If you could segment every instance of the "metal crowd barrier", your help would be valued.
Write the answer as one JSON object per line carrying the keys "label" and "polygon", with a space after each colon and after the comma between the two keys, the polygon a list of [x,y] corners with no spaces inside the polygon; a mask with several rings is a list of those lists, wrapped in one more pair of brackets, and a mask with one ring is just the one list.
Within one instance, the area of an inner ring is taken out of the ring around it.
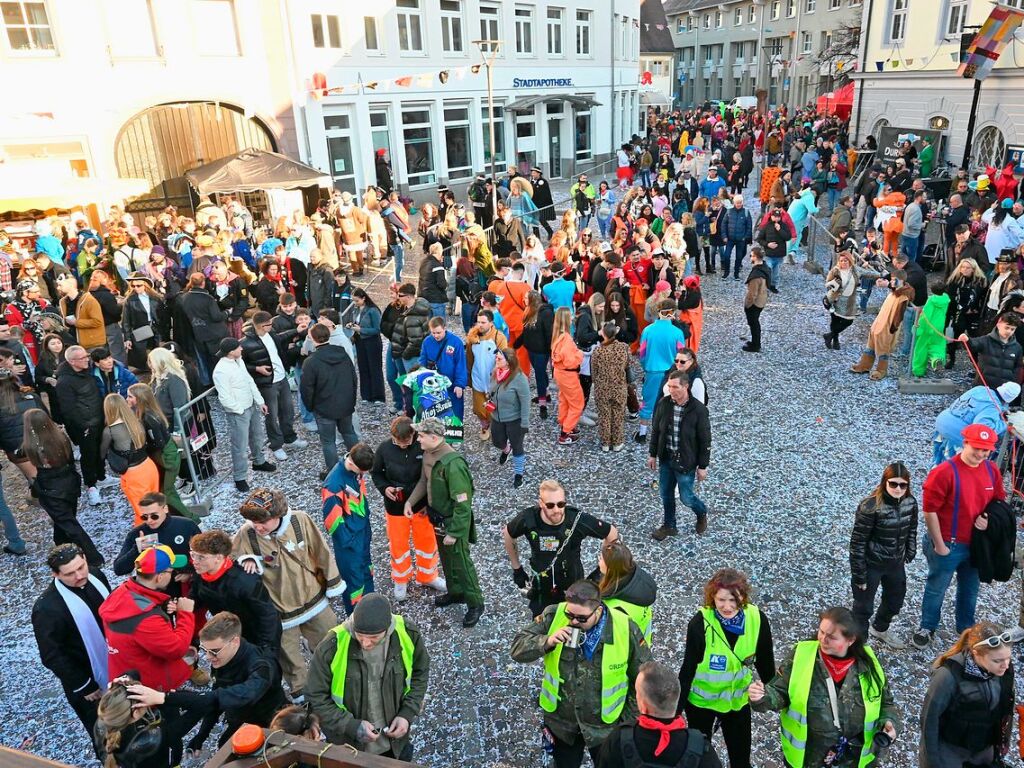
{"label": "metal crowd barrier", "polygon": [[174,431],[179,440],[179,445],[187,472],[186,478],[191,487],[179,493],[188,504],[209,508],[212,490],[219,482],[219,474],[213,460],[213,454],[217,441],[210,404],[216,390],[212,387],[174,410]]}

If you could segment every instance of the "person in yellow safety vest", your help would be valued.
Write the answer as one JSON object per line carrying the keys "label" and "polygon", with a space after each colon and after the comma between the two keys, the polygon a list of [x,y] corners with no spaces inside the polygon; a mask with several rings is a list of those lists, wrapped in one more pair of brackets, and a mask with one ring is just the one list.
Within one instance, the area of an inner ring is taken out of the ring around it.
{"label": "person in yellow safety vest", "polygon": [[762,680],[770,680],[775,675],[775,661],[770,624],[761,611],[750,602],[750,585],[745,573],[729,568],[722,568],[715,572],[705,586],[703,606],[688,624],[683,662],[679,672],[681,691],[679,711],[685,711],[688,724],[704,733],[709,740],[719,723],[728,753],[730,768],[751,768],[751,712],[746,690],[753,680],[752,668]]}
{"label": "person in yellow safety vest", "polygon": [[625,613],[608,608],[602,601],[597,585],[588,579],[574,582],[565,592],[566,601],[545,609],[542,614],[516,634],[511,647],[512,659],[523,664],[544,658],[544,672],[540,695],[544,723],[543,738],[545,751],[552,753],[555,768],[580,768],[586,747],[596,765],[602,743],[618,724],[634,720],[638,714],[634,685],[641,665],[651,659],[650,649],[638,627]]}
{"label": "person in yellow safety vest", "polygon": [[792,768],[816,768],[825,764],[863,768],[877,764],[879,755],[895,740],[900,720],[886,677],[872,649],[865,645],[857,620],[848,608],[832,607],[821,613],[817,640],[798,643],[769,684],[754,681],[747,690],[753,709],[758,712],[781,711],[781,744],[785,763]]}
{"label": "person in yellow safety vest", "polygon": [[388,599],[380,593],[371,593],[360,600],[348,620],[333,629],[315,649],[310,665],[305,693],[328,741],[337,744],[348,744],[361,751],[408,761],[412,759],[411,724],[421,712],[428,685],[429,659],[420,631],[412,622],[392,613]]}
{"label": "person in yellow safety vest", "polygon": [[590,578],[596,580],[606,605],[627,615],[638,625],[647,643],[651,644],[653,629],[653,605],[657,596],[657,586],[652,576],[636,564],[630,551],[619,538],[603,545],[599,553],[598,569]]}

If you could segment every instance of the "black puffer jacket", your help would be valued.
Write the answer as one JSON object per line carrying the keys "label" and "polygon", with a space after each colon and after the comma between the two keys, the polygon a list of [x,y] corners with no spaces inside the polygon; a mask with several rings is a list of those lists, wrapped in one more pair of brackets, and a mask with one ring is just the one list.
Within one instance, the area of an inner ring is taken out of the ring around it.
{"label": "black puffer jacket", "polygon": [[278,613],[259,575],[247,573],[237,562],[215,580],[210,581],[196,576],[192,581],[196,603],[213,615],[222,611],[231,611],[239,617],[242,627],[242,635],[249,643],[276,651],[280,646],[282,627]]}
{"label": "black puffer jacket", "polygon": [[337,420],[352,415],[356,405],[357,383],[355,368],[351,359],[343,347],[322,343],[304,363],[300,391],[302,401],[308,410],[327,419]]}
{"label": "black puffer jacket", "polygon": [[430,317],[430,306],[425,298],[416,298],[412,306],[402,312],[395,322],[390,338],[392,345],[391,353],[393,357],[408,359],[419,357],[422,343],[428,333],[428,324]]}
{"label": "black puffer jacket", "polygon": [[103,423],[103,414],[102,401],[95,379],[90,370],[77,371],[64,361],[57,369],[57,378],[56,393],[69,435],[74,439],[80,438],[86,429],[100,428]]}
{"label": "black puffer jacket", "polygon": [[[1022,348],[1012,335],[1006,343],[1000,338],[997,330],[993,329],[988,335],[969,339],[969,348],[976,360],[988,387],[997,388],[1004,383],[1011,381],[1018,382],[1022,359]],[[981,378],[976,377],[975,385],[982,384]]]}
{"label": "black puffer jacket", "polygon": [[17,393],[13,410],[0,411],[0,449],[13,453],[19,450],[23,441],[23,417],[25,412],[33,408],[43,409],[43,405],[36,394],[31,392],[27,393]]}
{"label": "black puffer jacket", "polygon": [[[243,360],[250,375],[258,387],[271,385],[274,378],[270,353],[262,339],[251,329],[244,333],[241,340]],[[285,354],[277,335],[271,331],[269,335],[273,338],[283,364],[285,359]],[[271,369],[271,373],[267,375],[260,374],[256,369],[264,366]]]}
{"label": "black puffer jacket", "polygon": [[428,303],[437,304],[447,302],[447,291],[448,285],[447,276],[443,264],[432,256],[427,256],[421,264],[419,272],[419,296],[425,299]]}
{"label": "black puffer jacket", "polygon": [[524,324],[523,330],[514,343],[515,348],[525,347],[530,352],[537,354],[550,355],[551,341],[553,326],[554,310],[550,304],[544,303],[538,309],[536,320],[530,325]]}
{"label": "black puffer jacket", "polygon": [[868,567],[885,565],[895,562],[910,563],[916,556],[918,518],[919,514],[917,500],[909,495],[897,501],[886,494],[883,503],[879,504],[874,495],[864,498],[858,506],[850,543],[850,556],[852,584],[866,584]]}
{"label": "black puffer jacket", "polygon": [[614,594],[610,595],[605,599],[619,599],[637,606],[649,606],[654,604],[657,596],[657,586],[653,577],[640,566],[636,566],[634,571],[625,584],[621,585]]}

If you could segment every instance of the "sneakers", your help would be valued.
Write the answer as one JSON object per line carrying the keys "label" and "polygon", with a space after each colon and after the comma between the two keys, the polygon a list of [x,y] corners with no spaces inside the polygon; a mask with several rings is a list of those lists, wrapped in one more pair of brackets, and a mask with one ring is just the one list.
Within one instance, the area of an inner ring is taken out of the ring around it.
{"label": "sneakers", "polygon": [[278,466],[268,461],[264,460],[262,463],[258,464],[253,463],[252,467],[255,471],[266,472],[276,472]]}
{"label": "sneakers", "polygon": [[425,584],[425,586],[439,592],[446,593],[447,591],[447,587],[446,580],[442,577],[436,577]]}
{"label": "sneakers", "polygon": [[880,631],[871,626],[869,629],[869,634],[871,637],[881,641],[890,647],[897,650],[903,649],[907,646],[904,642],[894,635],[891,628],[884,631]]}
{"label": "sneakers", "polygon": [[286,443],[286,446],[290,448],[303,449],[307,448],[310,443],[306,440],[298,437],[290,443]]}
{"label": "sneakers", "polygon": [[774,286],[768,286],[768,291],[774,294],[779,294],[780,292],[778,288]]}
{"label": "sneakers", "polygon": [[545,403],[539,406],[539,415],[541,420],[546,420],[548,417],[548,407]]}
{"label": "sneakers", "polygon": [[911,639],[911,643],[917,650],[923,650],[929,646],[934,636],[934,631],[927,630],[923,628],[919,628],[913,635]]}
{"label": "sneakers", "polygon": [[470,628],[474,626],[478,623],[484,612],[484,606],[479,606],[469,607],[464,617],[462,624],[463,628]]}
{"label": "sneakers", "polygon": [[620,452],[624,449],[624,445],[623,443],[619,443],[619,444],[612,446],[611,449],[612,452]]}
{"label": "sneakers", "polygon": [[274,449],[273,454],[274,458],[280,462],[284,462],[288,460],[288,455],[283,448],[279,448],[275,450]]}
{"label": "sneakers", "polygon": [[557,441],[559,445],[568,445],[573,443],[576,441],[576,437],[572,434],[561,431]]}
{"label": "sneakers", "polygon": [[524,476],[521,474],[514,474],[513,487],[517,489],[521,487],[524,483]]}
{"label": "sneakers", "polygon": [[238,480],[234,482],[236,490],[242,493],[246,493],[250,491],[250,486],[246,480]]}
{"label": "sneakers", "polygon": [[636,443],[641,444],[645,444],[647,441],[647,435],[642,433],[638,430],[635,434],[634,432],[633,441]]}
{"label": "sneakers", "polygon": [[629,411],[631,412],[627,412],[627,420],[632,421],[636,421],[639,417],[639,411],[635,412]]}
{"label": "sneakers", "polygon": [[3,547],[3,552],[9,554],[19,556],[25,555],[27,550],[24,546],[20,549],[17,549],[8,544]]}
{"label": "sneakers", "polygon": [[393,592],[394,598],[398,602],[404,602],[407,598],[407,583],[395,583]]}
{"label": "sneakers", "polygon": [[101,500],[99,490],[94,486],[87,488],[87,499],[89,504],[94,506],[100,504]]}
{"label": "sneakers", "polygon": [[596,420],[586,413],[582,413],[579,419],[579,423],[584,426],[591,427],[596,426]]}
{"label": "sneakers", "polygon": [[601,451],[604,452],[609,452],[610,450],[610,446],[606,445],[602,445],[601,447]]}
{"label": "sneakers", "polygon": [[302,428],[309,432],[314,433],[318,433],[318,428],[315,421],[306,422],[308,421],[302,421],[301,424]]}
{"label": "sneakers", "polygon": [[119,485],[120,481],[118,477],[110,476],[112,477],[106,477],[100,480],[98,480],[96,486],[99,488],[105,488],[114,486]]}
{"label": "sneakers", "polygon": [[434,598],[434,606],[440,608],[458,604],[465,603],[465,597],[462,595],[454,595],[446,592],[446,593],[439,595]]}
{"label": "sneakers", "polygon": [[504,465],[507,461],[510,455],[510,451],[502,451],[499,456],[497,460],[499,465]]}
{"label": "sneakers", "polygon": [[761,347],[755,347],[749,342],[741,347],[743,352],[757,353],[761,352]]}
{"label": "sneakers", "polygon": [[652,532],[651,536],[654,540],[659,542],[670,536],[678,536],[678,528],[673,527],[662,526]]}

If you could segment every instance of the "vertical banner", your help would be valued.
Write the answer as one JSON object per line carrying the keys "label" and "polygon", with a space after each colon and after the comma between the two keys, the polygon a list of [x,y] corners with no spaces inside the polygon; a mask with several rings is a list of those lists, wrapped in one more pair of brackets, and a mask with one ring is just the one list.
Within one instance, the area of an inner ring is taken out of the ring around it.
{"label": "vertical banner", "polygon": [[958,75],[968,79],[985,80],[991,73],[994,65],[1024,19],[1024,11],[998,4],[991,12],[973,41],[967,49],[966,54],[958,69]]}

